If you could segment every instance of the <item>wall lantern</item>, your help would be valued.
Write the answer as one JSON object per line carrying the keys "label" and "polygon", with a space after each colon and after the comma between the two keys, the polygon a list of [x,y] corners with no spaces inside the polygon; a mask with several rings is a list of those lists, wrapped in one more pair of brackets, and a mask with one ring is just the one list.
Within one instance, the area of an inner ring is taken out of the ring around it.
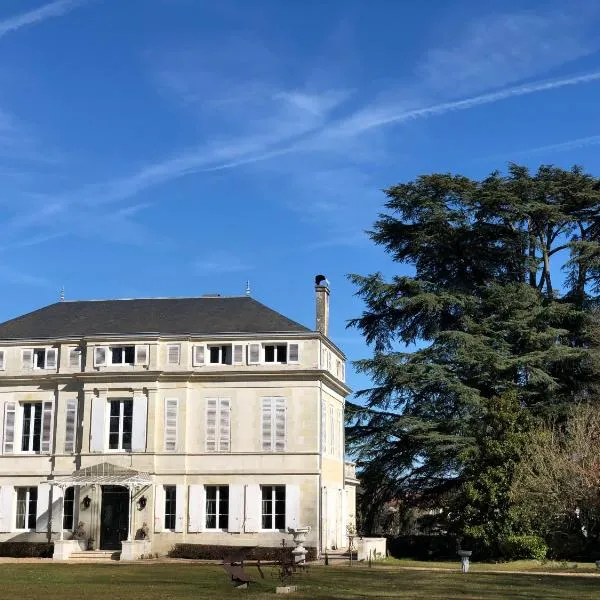
{"label": "wall lantern", "polygon": [[90,497],[86,495],[83,499],[82,502],[84,509],[88,509],[91,503],[91,501]]}
{"label": "wall lantern", "polygon": [[147,498],[145,496],[141,496],[138,500],[137,502],[138,508],[139,510],[143,510],[146,506],[147,502]]}

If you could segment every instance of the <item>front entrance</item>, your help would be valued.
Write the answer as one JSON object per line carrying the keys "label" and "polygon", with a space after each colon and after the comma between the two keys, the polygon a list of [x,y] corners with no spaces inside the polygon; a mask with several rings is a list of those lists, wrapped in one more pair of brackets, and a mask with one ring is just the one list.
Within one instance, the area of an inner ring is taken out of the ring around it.
{"label": "front entrance", "polygon": [[127,488],[121,486],[111,485],[103,485],[102,490],[100,536],[100,549],[105,550],[121,550],[121,541],[126,540],[128,536],[129,514],[129,492]]}

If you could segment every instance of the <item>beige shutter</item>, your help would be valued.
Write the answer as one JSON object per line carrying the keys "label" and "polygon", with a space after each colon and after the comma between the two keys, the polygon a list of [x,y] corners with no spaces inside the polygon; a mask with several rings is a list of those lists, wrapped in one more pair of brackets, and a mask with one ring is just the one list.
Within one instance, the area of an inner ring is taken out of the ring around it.
{"label": "beige shutter", "polygon": [[77,348],[71,348],[69,354],[69,367],[75,369],[79,369],[81,365],[81,351]]}
{"label": "beige shutter", "polygon": [[204,485],[197,484],[189,485],[188,492],[188,532],[195,533],[202,531],[204,529],[206,496]]}
{"label": "beige shutter", "polygon": [[193,366],[201,366],[205,364],[205,345],[195,345],[193,348]]}
{"label": "beige shutter", "polygon": [[135,345],[135,364],[141,366],[148,365],[149,359],[149,345],[144,344],[142,345]]}
{"label": "beige shutter", "polygon": [[17,407],[16,402],[5,402],[4,421],[3,450],[4,454],[15,453],[15,433],[16,411]]}
{"label": "beige shutter", "polygon": [[16,498],[15,487],[3,485],[0,489],[0,531],[5,533],[12,532],[15,526],[15,508]]}
{"label": "beige shutter", "polygon": [[221,398],[219,402],[219,425],[218,448],[219,452],[230,452],[230,398]]}
{"label": "beige shutter", "polygon": [[165,398],[165,451],[176,451],[177,449],[178,401],[178,398]]}
{"label": "beige shutter", "polygon": [[233,363],[236,365],[243,364],[244,352],[244,346],[240,344],[237,344],[233,346]]}
{"label": "beige shutter", "polygon": [[68,399],[66,403],[66,415],[65,438],[65,445],[64,449],[65,453],[74,453],[76,444],[76,429],[77,407],[78,402],[77,399]]}
{"label": "beige shutter", "polygon": [[154,532],[162,532],[164,528],[165,495],[164,485],[155,485],[154,512]]}
{"label": "beige shutter", "polygon": [[94,366],[96,367],[105,366],[107,363],[107,354],[108,348],[104,346],[95,346],[94,349]]}
{"label": "beige shutter", "polygon": [[249,533],[260,531],[262,523],[262,495],[260,485],[256,484],[247,484],[245,491],[245,504],[244,527],[244,532]]}
{"label": "beige shutter", "polygon": [[44,400],[42,410],[42,426],[41,449],[42,454],[51,452],[52,430],[53,402]]}
{"label": "beige shutter", "polygon": [[45,369],[57,369],[57,362],[58,350],[55,348],[48,348],[46,351]]}
{"label": "beige shutter", "polygon": [[328,453],[333,456],[335,453],[334,445],[335,441],[334,437],[335,437],[334,409],[334,406],[329,406],[329,419],[328,426],[329,424],[328,437]]}
{"label": "beige shutter", "polygon": [[275,426],[274,447],[275,451],[282,452],[286,450],[286,403],[284,398],[275,398]]}
{"label": "beige shutter", "polygon": [[51,486],[45,483],[37,485],[37,490],[38,494],[37,498],[36,515],[36,532],[41,533],[47,533],[49,526],[50,513],[49,515]]}
{"label": "beige shutter", "polygon": [[22,365],[23,369],[32,369],[33,367],[33,349],[23,349],[22,352]]}
{"label": "beige shutter", "polygon": [[179,365],[180,361],[180,355],[181,345],[169,345],[167,348],[167,360],[168,364],[173,365]]}
{"label": "beige shutter", "polygon": [[300,489],[298,485],[290,484],[286,484],[285,488],[285,513],[286,515],[285,528],[296,528],[299,526],[300,508]]}
{"label": "beige shutter", "polygon": [[243,531],[244,519],[245,490],[245,486],[241,484],[229,484],[229,506],[228,533],[239,533]]}
{"label": "beige shutter", "polygon": [[0,350],[0,370],[5,370],[5,350]]}
{"label": "beige shutter", "polygon": [[205,447],[207,452],[217,452],[217,416],[218,398],[206,398],[206,415],[205,438]]}
{"label": "beige shutter", "polygon": [[176,513],[175,526],[174,531],[180,533],[184,531],[185,509],[186,504],[184,499],[186,486],[182,484],[176,484]]}
{"label": "beige shutter", "polygon": [[261,415],[262,448],[263,452],[269,452],[273,450],[273,412],[272,410],[273,398],[262,398]]}
{"label": "beige shutter", "polygon": [[248,364],[258,364],[260,361],[260,344],[248,344]]}
{"label": "beige shutter", "polygon": [[298,363],[299,361],[299,344],[297,343],[290,343],[288,346],[288,362],[291,363]]}
{"label": "beige shutter", "polygon": [[326,425],[326,402],[323,400],[321,400],[321,453],[325,455],[327,451],[326,440],[326,434],[327,430]]}

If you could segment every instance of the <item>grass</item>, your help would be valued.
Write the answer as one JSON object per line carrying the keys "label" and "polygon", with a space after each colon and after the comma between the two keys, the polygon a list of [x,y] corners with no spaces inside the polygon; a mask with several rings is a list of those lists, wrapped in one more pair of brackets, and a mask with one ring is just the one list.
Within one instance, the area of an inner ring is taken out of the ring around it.
{"label": "grass", "polygon": [[[274,589],[278,583],[267,568],[265,580],[259,580],[248,590],[233,590],[224,571],[218,566],[188,563],[110,564],[12,564],[0,564],[1,598],[17,597],[38,600],[187,600],[202,598],[214,600],[242,598],[262,599],[275,598]],[[428,600],[470,600],[541,599],[548,600],[575,598],[579,600],[596,599],[600,597],[600,577],[590,577],[543,575],[514,575],[506,573],[471,573],[467,576],[454,572],[404,570],[387,565],[371,569],[362,566],[312,567],[309,574],[297,576],[295,583],[300,587],[298,593],[292,594],[289,598],[308,598],[312,600],[357,599],[367,600],[384,598],[405,599],[428,598]],[[255,568],[248,568],[251,575],[256,573]]]}

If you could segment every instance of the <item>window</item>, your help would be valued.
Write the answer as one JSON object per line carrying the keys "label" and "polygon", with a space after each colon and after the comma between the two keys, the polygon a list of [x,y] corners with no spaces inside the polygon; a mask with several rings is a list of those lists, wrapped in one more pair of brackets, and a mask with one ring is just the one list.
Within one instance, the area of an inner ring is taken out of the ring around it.
{"label": "window", "polygon": [[222,345],[216,346],[210,345],[212,346],[208,346],[209,356],[209,362],[212,364],[225,364],[232,365],[232,345]]}
{"label": "window", "polygon": [[74,487],[67,487],[64,494],[63,507],[64,512],[63,515],[63,529],[68,530],[73,530],[74,520]]}
{"label": "window", "polygon": [[81,364],[81,350],[78,348],[72,348],[69,353],[69,368],[79,369]]}
{"label": "window", "polygon": [[262,496],[262,530],[281,530],[285,529],[285,505],[286,501],[285,494],[285,485],[280,485],[276,486],[261,486]]}
{"label": "window", "polygon": [[287,344],[281,344],[273,345],[269,344],[264,346],[264,363],[287,363]]}
{"label": "window", "polygon": [[167,345],[167,360],[168,364],[177,365],[180,363],[180,355],[181,347],[178,343],[177,345]]}
{"label": "window", "polygon": [[206,426],[205,430],[206,438],[206,452],[230,452],[230,398],[206,398]]}
{"label": "window", "polygon": [[0,350],[0,370],[5,370],[5,350],[1,349],[3,350]]}
{"label": "window", "polygon": [[16,522],[16,529],[26,529],[35,530],[36,524],[37,503],[38,491],[37,487],[16,487],[17,495]]}
{"label": "window", "polygon": [[206,486],[206,528],[211,529],[228,530],[229,501],[229,486]]}
{"label": "window", "polygon": [[165,529],[169,529],[174,530],[176,521],[176,486],[164,486],[165,498],[165,516],[164,514]]}
{"label": "window", "polygon": [[37,403],[26,403],[22,404],[22,438],[21,450],[25,452],[40,452],[41,446],[42,414],[42,402]]}
{"label": "window", "polygon": [[120,347],[110,347],[111,364],[115,365],[124,364],[133,365],[135,360],[135,346],[124,346]]}
{"label": "window", "polygon": [[34,349],[33,354],[34,362],[33,367],[37,369],[44,369],[46,364],[46,349]]}
{"label": "window", "polygon": [[133,400],[112,400],[109,403],[109,450],[131,450],[132,444]]}
{"label": "window", "polygon": [[285,398],[278,397],[268,398],[262,398],[261,415],[262,450],[266,452],[281,452],[285,451],[286,445],[286,403]]}

